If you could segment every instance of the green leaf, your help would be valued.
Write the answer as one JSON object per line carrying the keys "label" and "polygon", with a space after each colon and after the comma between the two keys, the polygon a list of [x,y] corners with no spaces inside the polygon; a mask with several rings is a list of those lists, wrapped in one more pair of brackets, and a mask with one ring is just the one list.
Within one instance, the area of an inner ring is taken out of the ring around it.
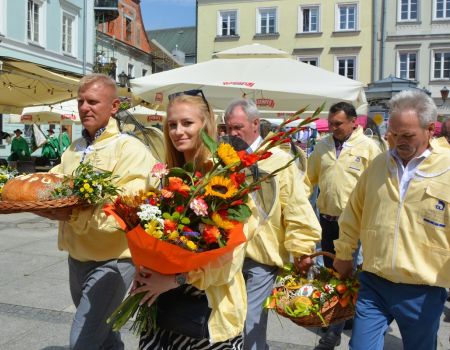
{"label": "green leaf", "polygon": [[178,167],[173,167],[175,168],[171,168],[169,171],[168,177],[182,177],[188,173],[185,169]]}
{"label": "green leaf", "polygon": [[218,146],[215,140],[213,139],[202,129],[201,132],[202,141],[213,155],[216,153]]}
{"label": "green leaf", "polygon": [[247,205],[243,204],[245,205],[240,205],[232,207],[227,210],[227,218],[231,220],[239,221],[241,222],[246,220],[252,214],[250,209]]}

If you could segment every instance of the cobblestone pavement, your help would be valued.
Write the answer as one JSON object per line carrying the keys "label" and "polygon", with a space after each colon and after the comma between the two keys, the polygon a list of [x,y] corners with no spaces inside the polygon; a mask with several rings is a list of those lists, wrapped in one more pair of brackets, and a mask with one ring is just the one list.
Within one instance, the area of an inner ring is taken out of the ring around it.
{"label": "cobblestone pavement", "polygon": [[[68,283],[67,254],[57,250],[57,226],[55,222],[27,213],[0,215],[0,350],[57,350],[68,349],[68,342],[70,327],[74,310],[70,296]],[[277,350],[312,350],[320,338],[322,332],[317,329],[308,329],[297,326],[288,320],[280,318],[271,313],[269,317],[268,340],[270,349]],[[450,318],[450,303],[447,302],[439,333],[439,350],[449,350]],[[394,323],[385,338],[385,350],[402,350],[400,333]],[[127,349],[137,349],[137,338],[125,328],[122,333]],[[348,349],[349,331],[345,331],[339,350]]]}

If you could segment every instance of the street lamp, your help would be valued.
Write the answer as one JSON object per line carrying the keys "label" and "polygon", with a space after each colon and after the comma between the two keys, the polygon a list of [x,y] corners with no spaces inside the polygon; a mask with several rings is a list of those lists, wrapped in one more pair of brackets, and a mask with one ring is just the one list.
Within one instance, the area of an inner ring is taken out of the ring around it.
{"label": "street lamp", "polygon": [[119,86],[122,87],[127,87],[129,83],[129,77],[123,70],[118,76],[119,82]]}
{"label": "street lamp", "polygon": [[448,97],[449,93],[449,90],[445,85],[440,91],[442,102],[443,100],[443,104],[445,104],[446,100]]}

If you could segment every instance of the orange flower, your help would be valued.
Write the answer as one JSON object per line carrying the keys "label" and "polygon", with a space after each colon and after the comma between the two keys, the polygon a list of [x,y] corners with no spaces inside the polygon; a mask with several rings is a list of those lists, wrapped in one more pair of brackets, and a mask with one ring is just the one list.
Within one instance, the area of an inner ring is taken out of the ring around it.
{"label": "orange flower", "polygon": [[244,149],[243,151],[239,151],[237,152],[240,159],[242,163],[245,167],[248,167],[252,165],[258,161],[258,155],[254,153],[247,153]]}
{"label": "orange flower", "polygon": [[170,191],[176,192],[180,194],[186,198],[189,194],[190,189],[188,185],[184,183],[182,179],[178,177],[169,177],[169,184],[167,188]]}
{"label": "orange flower", "polygon": [[210,225],[205,225],[203,233],[204,238],[207,244],[216,243],[221,234],[219,229],[218,228],[218,227]]}

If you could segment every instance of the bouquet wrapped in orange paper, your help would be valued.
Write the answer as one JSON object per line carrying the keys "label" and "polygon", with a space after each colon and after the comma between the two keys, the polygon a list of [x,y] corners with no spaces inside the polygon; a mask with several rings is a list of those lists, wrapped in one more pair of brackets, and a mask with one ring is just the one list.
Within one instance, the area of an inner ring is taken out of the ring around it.
{"label": "bouquet wrapped in orange paper", "polygon": [[[134,264],[138,267],[142,266],[163,274],[174,274],[196,270],[214,262],[246,241],[242,226],[252,213],[249,207],[249,193],[259,189],[261,183],[272,177],[295,161],[295,158],[275,171],[256,178],[250,169],[260,160],[265,159],[271,156],[270,148],[290,141],[290,135],[298,131],[314,119],[320,111],[318,108],[314,116],[303,121],[297,127],[279,132],[263,142],[257,150],[250,154],[245,151],[237,151],[230,143],[218,143],[201,130],[202,140],[212,155],[208,170],[201,174],[188,163],[182,168],[177,167],[168,169],[165,164],[159,163],[152,168],[152,175],[160,180],[161,185],[158,189],[154,188],[131,195],[118,196],[114,203],[104,207],[105,214],[114,216],[121,227],[125,231]],[[118,329],[138,310],[134,328],[138,332],[144,328],[149,311],[147,306],[139,306],[139,302],[143,295],[138,294],[127,298],[110,318],[114,329]],[[299,118],[300,110],[295,116],[281,125],[282,128],[288,123]]]}

